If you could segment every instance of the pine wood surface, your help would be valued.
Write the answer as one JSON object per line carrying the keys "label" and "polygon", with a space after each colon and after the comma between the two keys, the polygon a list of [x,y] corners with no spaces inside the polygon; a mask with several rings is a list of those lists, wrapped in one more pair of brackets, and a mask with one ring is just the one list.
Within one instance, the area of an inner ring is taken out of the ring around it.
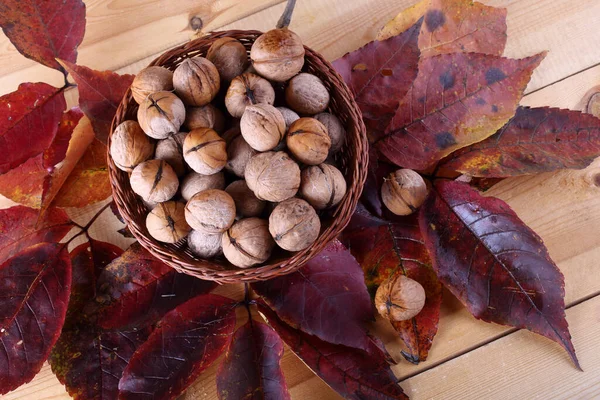
{"label": "pine wood surface", "polygon": [[[374,327],[384,340],[391,354],[401,362],[393,369],[411,399],[568,399],[590,399],[600,397],[600,296],[600,275],[597,271],[600,254],[600,158],[584,171],[566,171],[508,179],[487,192],[506,201],[544,240],[553,258],[565,275],[567,316],[576,349],[585,373],[577,371],[559,345],[537,335],[475,320],[449,292],[445,292],[439,331],[427,361],[415,366],[402,360],[400,342],[382,321]],[[242,29],[268,29],[274,26],[284,7],[281,0],[188,0],[175,2],[167,0],[92,0],[86,2],[88,23],[85,40],[79,50],[79,62],[95,69],[111,69],[123,73],[136,73],[153,58],[168,48],[186,41],[195,34],[188,22],[194,15],[203,21],[203,30]],[[589,88],[600,83],[600,0],[484,0],[485,4],[508,7],[508,40],[505,56],[521,57],[545,50],[551,51],[534,74],[521,105],[576,108]],[[291,26],[307,44],[332,60],[372,40],[382,25],[416,0],[299,0]],[[9,93],[24,81],[43,81],[59,85],[62,80],[60,74],[21,57],[5,37],[0,33],[0,94]],[[293,399],[311,400],[340,398],[287,350],[281,362]],[[42,400],[70,398],[46,365],[32,382],[3,397],[7,399]],[[114,232],[122,226],[108,211],[96,223],[92,236],[126,247],[130,242]],[[182,397],[186,399],[216,399],[215,382],[216,366],[212,366]],[[100,208],[99,204],[80,210],[68,210],[72,218],[83,223]],[[217,289],[222,294],[239,297],[241,289],[231,285]],[[11,201],[0,198],[0,207],[10,207]]]}

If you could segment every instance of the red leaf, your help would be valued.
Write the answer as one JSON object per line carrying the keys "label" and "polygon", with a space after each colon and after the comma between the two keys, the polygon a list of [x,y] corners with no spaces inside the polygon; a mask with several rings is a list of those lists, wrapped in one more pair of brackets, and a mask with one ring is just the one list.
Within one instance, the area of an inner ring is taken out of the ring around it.
{"label": "red leaf", "polygon": [[368,214],[360,205],[349,224],[339,239],[347,245],[363,269],[367,286],[373,296],[381,283],[393,275],[402,274],[420,283],[425,288],[426,300],[424,308],[417,316],[409,320],[392,323],[407,347],[403,354],[409,362],[418,363],[426,359],[437,331],[442,298],[441,286],[431,265],[431,261],[420,232],[417,219],[413,216],[400,218],[393,222],[380,219]]}
{"label": "red leaf", "polygon": [[384,356],[375,343],[371,342],[369,352],[365,352],[359,349],[329,343],[291,327],[278,318],[276,314],[260,301],[258,307],[260,312],[294,353],[312,370],[333,389],[345,398],[354,400],[373,399],[381,400],[408,399],[400,387]]}
{"label": "red leaf", "polygon": [[57,243],[71,230],[72,225],[70,220],[64,211],[54,208],[49,210],[36,227],[36,223],[38,223],[38,214],[36,210],[21,206],[15,206],[10,208],[0,210],[0,262],[16,255],[26,248],[35,244],[44,242],[53,243]]}
{"label": "red leaf", "polygon": [[0,115],[4,116],[0,121],[0,147],[4,153],[0,164],[0,174],[4,174],[14,168],[22,164],[31,158],[42,153],[50,146],[57,132],[59,123],[66,105],[65,99],[62,90],[43,83],[22,83],[16,91],[0,97]]}
{"label": "red leaf", "polygon": [[486,177],[504,177],[538,173],[570,168],[579,169],[587,167],[596,157],[600,156],[600,119],[593,116],[576,111],[545,107],[537,108],[519,107],[515,116],[501,129],[486,140],[460,150],[443,163],[443,167],[462,172],[471,176]]}
{"label": "red leaf", "polygon": [[70,396],[77,400],[115,400],[118,395],[118,384],[123,372],[135,350],[146,340],[150,332],[149,328],[130,330],[103,331],[91,325],[85,324],[80,324],[63,331],[60,338],[53,350],[49,360],[52,370],[60,382],[64,384]]}
{"label": "red leaf", "polygon": [[387,209],[383,203],[381,197],[381,187],[386,177],[391,173],[398,169],[397,166],[387,163],[381,159],[380,155],[374,147],[370,147],[369,152],[369,163],[367,176],[361,197],[361,202],[370,213],[376,216],[380,217],[393,215]]}
{"label": "red leaf", "polygon": [[114,328],[136,324],[141,325],[140,321],[147,323],[155,322],[170,310],[193,297],[210,291],[217,285],[213,282],[203,281],[197,278],[184,274],[180,274],[170,267],[152,256],[136,242],[119,257],[107,266],[98,278],[99,297],[104,303],[98,322],[103,328]]}
{"label": "red leaf", "polygon": [[4,0],[0,5],[0,25],[7,36],[21,54],[51,68],[63,70],[54,58],[64,59],[75,63],[77,56],[77,49],[83,38],[85,31],[85,3],[81,0],[65,0],[58,2],[34,0]]}
{"label": "red leaf", "polygon": [[380,152],[397,165],[407,168],[423,170],[447,155],[458,149],[480,141],[490,136],[503,126],[513,116],[534,68],[541,62],[546,53],[519,60],[513,60],[489,55],[456,53],[440,55],[422,60],[417,78],[400,105],[392,121],[384,134],[376,138],[375,145]]}
{"label": "red leaf", "polygon": [[227,298],[211,294],[207,294],[195,297],[166,314],[149,338],[135,353],[126,368],[119,384],[119,399],[133,399],[150,398],[154,400],[174,399],[181,393],[207,368],[219,357],[229,343],[235,327],[235,303]]}
{"label": "red leaf", "polygon": [[575,365],[579,367],[565,318],[564,305],[564,277],[550,257],[540,237],[524,224],[505,202],[495,198],[484,197],[464,183],[448,181],[439,181],[420,210],[420,225],[437,274],[442,283],[463,303],[474,316],[487,322],[494,322],[519,328],[525,328],[554,340],[567,350]]}
{"label": "red leaf", "polygon": [[317,255],[296,272],[262,282],[252,283],[252,287],[278,315],[286,323],[328,342],[368,350],[371,341],[366,332],[365,322],[373,319],[371,299],[366,289],[361,268],[352,255],[339,241],[335,240]]}
{"label": "red leaf", "polygon": [[53,167],[65,159],[73,131],[78,124],[83,115],[82,111],[77,107],[75,107],[62,114],[54,141],[52,142],[50,146],[43,154],[43,164],[46,168]]}
{"label": "red leaf", "polygon": [[0,329],[0,341],[3,350],[0,356],[0,394],[4,394],[31,380],[38,373],[60,334],[65,318],[70,291],[71,267],[65,245],[41,243],[30,247],[2,264],[0,268]]}
{"label": "red leaf", "polygon": [[281,368],[281,358],[284,352],[283,343],[275,331],[266,324],[251,320],[238,329],[233,336],[231,344],[217,374],[217,392],[219,399],[224,400],[252,399],[279,400],[291,399]]}
{"label": "red leaf", "polygon": [[134,76],[128,74],[124,75],[120,75],[110,71],[96,71],[84,66],[76,65],[67,61],[61,60],[61,63],[72,77],[78,86],[79,94],[79,103],[81,108],[91,121],[97,138],[103,143],[106,144],[112,121],[119,104],[133,80]]}
{"label": "red leaf", "polygon": [[417,68],[420,54],[417,44],[422,19],[403,33],[384,41],[373,41],[333,62],[333,66],[340,74],[353,92],[360,108],[367,127],[378,132],[382,132],[390,121],[399,105],[399,101],[407,92],[417,75]]}

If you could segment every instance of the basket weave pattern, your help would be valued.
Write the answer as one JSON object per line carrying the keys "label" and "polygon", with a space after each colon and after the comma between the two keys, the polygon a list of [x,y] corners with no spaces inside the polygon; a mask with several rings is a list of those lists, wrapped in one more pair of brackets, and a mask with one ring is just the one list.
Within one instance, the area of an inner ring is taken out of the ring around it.
{"label": "basket weave pattern", "polygon": [[[366,178],[368,159],[368,146],[365,127],[359,110],[350,91],[339,75],[323,57],[309,48],[305,48],[306,52],[303,71],[312,73],[321,79],[330,92],[331,98],[329,110],[341,120],[347,131],[347,136],[344,148],[336,154],[338,166],[346,178],[348,188],[345,196],[330,217],[322,220],[323,228],[317,240],[308,249],[277,259],[270,259],[268,264],[254,268],[240,269],[233,266],[224,259],[203,260],[195,257],[187,249],[185,240],[175,244],[161,243],[151,237],[147,231],[145,221],[148,210],[139,197],[132,191],[127,173],[117,168],[109,154],[108,159],[109,174],[115,203],[129,228],[140,244],[155,256],[178,271],[192,275],[202,279],[215,281],[221,284],[260,281],[295,271],[317,254],[344,229],[351,217],[358,201]],[[150,66],[159,65],[173,70],[186,58],[205,55],[213,41],[222,37],[232,37],[241,41],[249,51],[252,44],[262,32],[233,30],[213,33],[168,51],[153,61]],[[112,124],[111,135],[115,127],[125,120],[135,119],[138,108],[129,89],[119,106]]]}

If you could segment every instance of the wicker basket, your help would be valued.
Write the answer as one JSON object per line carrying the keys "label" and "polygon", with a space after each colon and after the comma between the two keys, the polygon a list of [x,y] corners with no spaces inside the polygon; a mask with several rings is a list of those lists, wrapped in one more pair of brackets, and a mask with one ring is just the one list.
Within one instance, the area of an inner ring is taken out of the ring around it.
{"label": "wicker basket", "polygon": [[[155,256],[180,272],[186,273],[202,279],[215,281],[219,283],[232,283],[261,281],[292,272],[300,267],[318,253],[344,229],[353,213],[361,193],[366,176],[368,160],[368,145],[364,126],[359,109],[350,91],[342,79],[322,56],[306,47],[304,71],[309,72],[321,78],[331,93],[330,111],[339,117],[347,131],[347,138],[343,149],[336,155],[338,163],[347,180],[348,189],[346,195],[334,211],[322,220],[322,229],[319,237],[309,248],[293,254],[281,252],[270,259],[268,265],[245,269],[236,268],[223,259],[202,260],[195,257],[188,251],[185,241],[174,244],[167,244],[156,241],[149,235],[145,225],[145,221],[148,210],[141,200],[131,189],[128,174],[118,169],[109,155],[108,160],[109,174],[115,202],[130,230],[142,245]],[[150,65],[160,65],[173,70],[186,58],[205,54],[214,40],[223,37],[232,37],[241,41],[249,51],[253,42],[262,33],[257,31],[234,31],[216,32],[173,49],[154,60]],[[114,117],[111,131],[123,121],[136,118],[137,106],[132,97],[131,90],[127,91]]]}

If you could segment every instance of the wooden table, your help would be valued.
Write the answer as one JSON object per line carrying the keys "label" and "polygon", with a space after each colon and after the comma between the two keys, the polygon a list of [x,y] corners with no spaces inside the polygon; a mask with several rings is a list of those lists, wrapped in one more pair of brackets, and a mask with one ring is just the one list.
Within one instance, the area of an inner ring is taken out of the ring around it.
{"label": "wooden table", "polygon": [[[505,180],[489,192],[507,201],[527,224],[541,235],[566,278],[567,317],[577,352],[585,373],[577,371],[559,345],[534,334],[477,321],[446,291],[440,327],[428,360],[416,366],[401,361],[394,369],[405,391],[414,399],[563,399],[600,397],[600,216],[600,159],[584,171],[564,171]],[[274,26],[284,7],[283,0],[177,0],[89,0],[87,4],[87,32],[79,53],[79,63],[99,70],[109,69],[124,73],[136,73],[156,55],[173,46],[187,41],[194,33],[189,27],[189,19],[195,16],[202,20],[205,31],[227,29],[268,29]],[[600,82],[600,0],[485,0],[486,4],[508,7],[508,41],[505,56],[522,57],[544,50],[551,50],[533,76],[522,104],[532,106],[549,106],[575,108],[588,89]],[[307,44],[332,60],[372,40],[382,25],[416,0],[299,0],[291,26]],[[20,82],[39,80],[61,85],[61,74],[20,57],[3,35],[0,40],[0,95],[15,90]],[[291,352],[286,351],[283,361],[284,372],[293,398],[303,400],[340,398],[311,372]],[[4,399],[67,399],[68,395],[46,365],[32,382],[7,395]],[[215,399],[214,366],[185,395],[185,399]],[[113,233],[117,223],[110,215],[102,218],[94,236],[126,246],[127,242]],[[393,356],[400,360],[400,342],[384,324],[379,324],[378,329]],[[84,221],[97,209],[97,205],[84,210],[68,210],[73,218]],[[229,286],[218,291],[236,295],[240,288]]]}

